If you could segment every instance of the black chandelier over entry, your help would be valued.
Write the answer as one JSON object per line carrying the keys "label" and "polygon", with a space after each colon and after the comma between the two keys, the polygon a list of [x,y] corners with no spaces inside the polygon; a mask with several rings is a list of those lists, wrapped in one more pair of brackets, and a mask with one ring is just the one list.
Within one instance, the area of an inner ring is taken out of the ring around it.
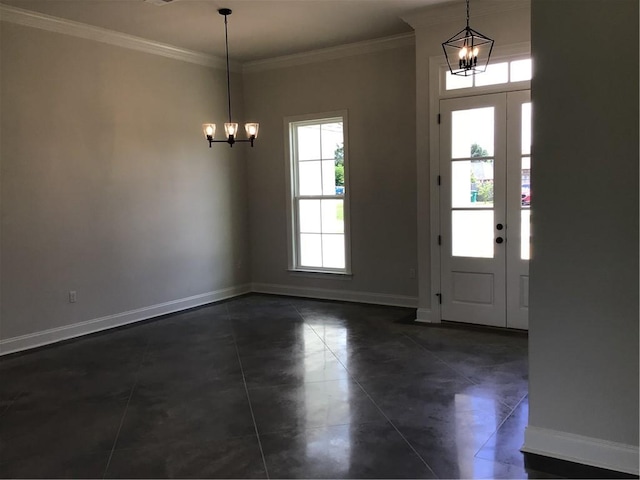
{"label": "black chandelier over entry", "polygon": [[487,67],[493,47],[494,41],[488,37],[469,27],[469,0],[466,0],[466,27],[455,35],[442,44],[451,75],[468,76],[484,72]]}
{"label": "black chandelier over entry", "polygon": [[254,145],[254,141],[257,137],[260,124],[253,122],[245,124],[245,129],[248,139],[237,139],[238,127],[238,123],[232,122],[231,106],[230,83],[229,51],[228,44],[228,26],[227,17],[232,14],[232,10],[227,8],[222,8],[218,10],[219,14],[224,16],[225,34],[226,64],[227,86],[228,110],[228,122],[224,123],[225,133],[227,138],[223,140],[214,140],[216,129],[216,125],[212,123],[204,124],[203,131],[206,139],[209,143],[209,148],[214,143],[222,142],[227,143],[232,147],[236,142],[249,142],[252,148]]}

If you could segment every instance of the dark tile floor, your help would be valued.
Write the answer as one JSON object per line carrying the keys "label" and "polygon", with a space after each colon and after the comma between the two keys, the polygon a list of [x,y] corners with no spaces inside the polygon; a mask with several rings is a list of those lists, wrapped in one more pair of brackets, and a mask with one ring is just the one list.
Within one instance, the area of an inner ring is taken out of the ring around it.
{"label": "dark tile floor", "polygon": [[526,470],[520,449],[527,420],[527,337],[523,334],[468,328],[399,323],[413,313],[408,309],[257,295],[250,295],[206,307],[0,359],[0,477],[153,478],[548,478],[552,476]]}

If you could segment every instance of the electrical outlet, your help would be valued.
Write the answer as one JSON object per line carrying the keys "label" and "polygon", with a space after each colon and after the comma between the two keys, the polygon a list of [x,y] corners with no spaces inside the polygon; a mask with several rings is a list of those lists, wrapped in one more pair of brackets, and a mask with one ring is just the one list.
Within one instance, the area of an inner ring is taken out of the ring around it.
{"label": "electrical outlet", "polygon": [[69,302],[71,303],[75,303],[77,300],[77,292],[75,291],[69,291]]}
{"label": "electrical outlet", "polygon": [[409,278],[413,278],[412,279],[416,277],[416,272],[415,268],[410,268],[409,271]]}

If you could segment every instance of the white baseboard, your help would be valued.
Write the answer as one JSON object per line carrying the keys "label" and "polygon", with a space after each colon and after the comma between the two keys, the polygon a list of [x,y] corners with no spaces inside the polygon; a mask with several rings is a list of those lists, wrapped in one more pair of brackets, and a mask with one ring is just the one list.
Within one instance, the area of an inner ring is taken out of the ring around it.
{"label": "white baseboard", "polygon": [[416,322],[425,323],[441,323],[440,319],[434,318],[432,310],[424,308],[418,308],[416,318]]}
{"label": "white baseboard", "polygon": [[45,345],[120,326],[195,307],[238,296],[250,292],[250,285],[246,284],[223,289],[133,310],[77,323],[20,336],[0,340],[0,356]]}
{"label": "white baseboard", "polygon": [[348,301],[415,308],[417,304],[417,298],[405,296],[313,288],[309,288],[284,285],[260,284],[246,284],[150,306],[85,321],[20,336],[0,340],[0,356],[46,345],[73,338],[133,323],[207,304],[252,292]]}
{"label": "white baseboard", "polygon": [[417,297],[352,291],[348,290],[338,290],[275,284],[252,283],[252,292],[312,298],[331,300],[335,300],[374,304],[415,308],[417,305]]}
{"label": "white baseboard", "polygon": [[521,452],[536,454],[587,465],[636,475],[639,473],[639,451],[638,446],[624,444],[552,430],[527,425],[525,432],[525,442]]}

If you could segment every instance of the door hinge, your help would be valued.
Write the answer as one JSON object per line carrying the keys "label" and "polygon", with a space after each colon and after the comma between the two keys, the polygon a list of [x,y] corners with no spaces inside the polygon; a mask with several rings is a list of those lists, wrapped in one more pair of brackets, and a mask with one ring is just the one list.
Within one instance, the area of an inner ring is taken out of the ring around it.
{"label": "door hinge", "polygon": [[438,298],[438,303],[441,304],[442,304],[442,297],[441,293],[437,293],[436,295]]}
{"label": "door hinge", "polygon": [[440,186],[441,184],[441,177],[439,174],[437,177],[437,185]]}
{"label": "door hinge", "polygon": [[438,245],[441,245],[442,243],[441,235],[438,235]]}
{"label": "door hinge", "polygon": [[440,124],[441,124],[441,116],[440,112],[437,116],[437,123]]}

